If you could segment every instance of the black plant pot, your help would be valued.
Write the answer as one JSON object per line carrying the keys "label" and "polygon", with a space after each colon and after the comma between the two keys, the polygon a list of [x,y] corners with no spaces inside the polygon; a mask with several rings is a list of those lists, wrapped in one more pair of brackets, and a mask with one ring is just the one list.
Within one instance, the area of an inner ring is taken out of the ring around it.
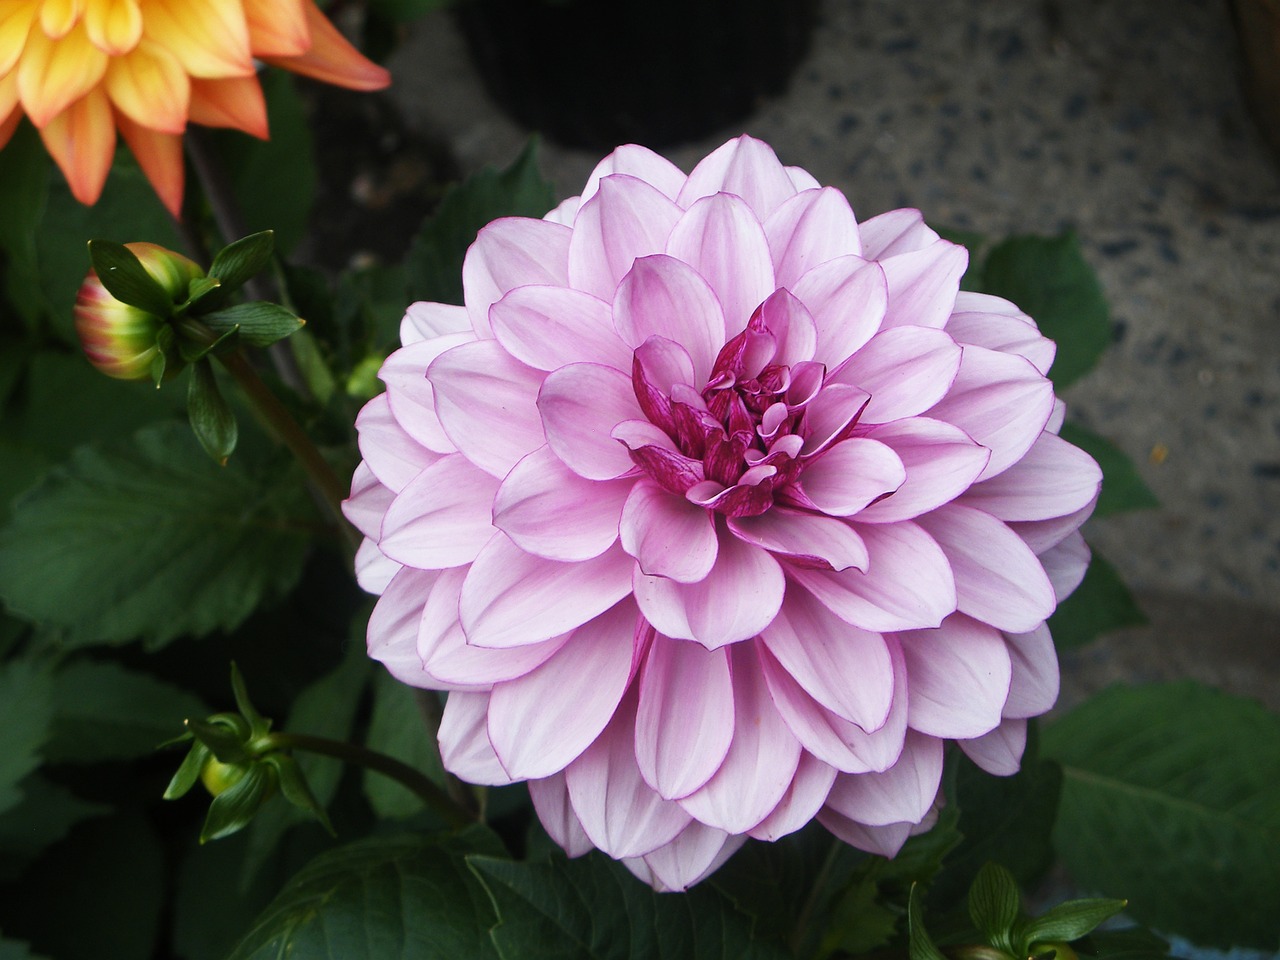
{"label": "black plant pot", "polygon": [[781,93],[806,50],[815,20],[816,0],[463,0],[455,9],[472,53],[492,96],[518,121],[567,145],[605,149],[630,141],[658,148],[694,139],[745,118],[764,97]]}

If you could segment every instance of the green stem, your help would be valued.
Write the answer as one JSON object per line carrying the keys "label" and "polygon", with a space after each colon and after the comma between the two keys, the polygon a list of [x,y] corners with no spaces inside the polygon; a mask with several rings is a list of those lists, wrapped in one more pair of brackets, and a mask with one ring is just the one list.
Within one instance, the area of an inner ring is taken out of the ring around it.
{"label": "green stem", "polygon": [[350,743],[304,734],[272,733],[266,739],[272,749],[290,749],[311,752],[362,766],[395,780],[419,797],[453,827],[461,827],[475,822],[472,815],[452,801],[444,791],[419,771],[387,755]]}

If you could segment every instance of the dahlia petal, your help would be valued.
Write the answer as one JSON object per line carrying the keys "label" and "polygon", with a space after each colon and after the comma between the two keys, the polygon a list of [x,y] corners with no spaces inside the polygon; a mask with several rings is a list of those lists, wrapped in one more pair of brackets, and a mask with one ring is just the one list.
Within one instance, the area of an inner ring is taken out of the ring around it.
{"label": "dahlia petal", "polygon": [[1004,521],[1042,520],[1075,512],[1096,500],[1102,483],[1102,471],[1088,454],[1051,433],[1042,433],[1023,457],[1003,472],[970,488],[963,497],[963,504],[981,509]]}
{"label": "dahlia petal", "polygon": [[402,682],[419,687],[424,686],[429,679],[424,674],[416,643],[418,623],[421,617],[424,598],[437,578],[437,572],[402,568],[390,581],[370,616],[367,631],[368,654],[371,658],[383,663],[392,675]]}
{"label": "dahlia petal", "polygon": [[244,4],[251,48],[257,57],[302,55],[312,45],[305,8],[310,0],[248,0]]}
{"label": "dahlia petal", "polygon": [[429,450],[439,453],[457,453],[457,448],[446,434],[436,413],[434,388],[427,376],[427,369],[436,358],[454,347],[474,342],[473,334],[467,332],[414,343],[392,353],[383,364],[378,376],[387,386],[387,397],[391,412],[403,430],[414,440]]}
{"label": "dahlia petal", "polygon": [[135,123],[124,115],[116,114],[116,122],[119,130],[162,203],[175,218],[180,215],[184,190],[185,170],[181,134],[156,131]]}
{"label": "dahlia petal", "polygon": [[785,201],[765,221],[765,229],[773,259],[777,287],[788,288],[817,265],[843,256],[861,254],[861,243],[856,219],[847,199],[838,189],[829,187],[816,190],[806,190]]}
{"label": "dahlia petal", "polygon": [[960,368],[948,394],[928,412],[929,417],[950,422],[964,430],[974,440],[992,451],[991,459],[980,477],[986,479],[1001,473],[1024,456],[1041,434],[1053,408],[1053,387],[1024,359],[979,347],[964,347]]}
{"label": "dahlia petal", "polygon": [[447,455],[423,470],[397,494],[383,521],[379,547],[385,554],[398,562],[421,569],[437,569],[471,563],[493,536],[492,505],[499,486],[497,480],[480,470],[460,454]]}
{"label": "dahlia petal", "polygon": [[[646,855],[637,864],[633,861],[624,862],[634,874],[657,889],[668,892],[684,891],[696,884],[723,865],[745,842],[745,837],[735,836],[694,821],[671,841]],[[637,872],[643,865],[643,872]]]}
{"label": "dahlia petal", "polygon": [[633,482],[629,480],[592,481],[579,477],[545,446],[522,459],[503,480],[492,505],[493,525],[505,532],[522,550],[551,560],[580,561],[599,556],[618,539],[620,518]]}
{"label": "dahlia petal", "polygon": [[1005,718],[1022,719],[1037,716],[1049,710],[1057,700],[1060,681],[1058,660],[1049,628],[1042,624],[1030,632],[1005,635],[1012,668],[1009,694],[1002,712]]}
{"label": "dahlia petal", "polygon": [[956,377],[961,361],[961,349],[947,333],[923,327],[900,326],[880,332],[856,352],[831,378],[837,382],[849,384],[871,393],[871,399],[859,421],[864,424],[881,424],[919,415],[942,399]]}
{"label": "dahlia petal", "polygon": [[1010,776],[1018,772],[1027,741],[1027,720],[1011,720],[1005,721],[992,731],[978,738],[957,740],[958,745],[971,760],[986,772],[998,776]]}
{"label": "dahlia petal", "polygon": [[543,664],[567,642],[569,634],[505,650],[476,647],[467,643],[459,619],[459,599],[468,571],[465,566],[442,570],[424,598],[416,636],[416,648],[423,668],[436,685],[452,689],[488,689],[495,684],[521,677]]}
{"label": "dahlia petal", "polygon": [[145,35],[175,55],[188,75],[201,78],[248,77],[254,74],[247,25],[241,4],[231,4],[214,0],[150,0],[145,13],[144,30]]}
{"label": "dahlia petal", "polygon": [[760,651],[761,668],[780,714],[806,751],[842,772],[861,773],[888,769],[896,762],[902,750],[907,727],[908,679],[900,646],[894,637],[885,637],[893,668],[893,698],[888,717],[879,730],[869,734],[860,727],[840,717],[813,700],[779,662],[765,650]]}
{"label": "dahlia petal", "polygon": [[[509,356],[496,341],[482,340],[453,347],[431,362],[427,372],[434,393],[435,411],[446,435],[463,455],[477,466],[496,477],[503,478],[521,458],[546,442],[536,400],[545,375]],[[395,395],[391,399],[393,413],[396,409]]]}
{"label": "dahlia petal", "polygon": [[863,222],[859,227],[865,257],[878,260],[891,256],[917,251],[930,246],[939,239],[939,235],[926,225],[920,210],[905,208],[886,212]]}
{"label": "dahlia petal", "polygon": [[95,204],[100,196],[114,156],[116,129],[108,97],[101,89],[94,89],[47,122],[39,132],[46,148],[64,174],[73,195],[80,202],[87,205]]}
{"label": "dahlia petal", "polygon": [[665,252],[693,267],[708,283],[720,305],[725,322],[725,340],[744,330],[757,306],[776,289],[771,256],[761,222],[742,199],[728,194],[717,194],[702,198],[689,207],[671,232]]}
{"label": "dahlia petal", "polygon": [[663,252],[669,235],[682,214],[681,209],[658,189],[642,180],[627,175],[615,174],[601,179],[596,194],[581,204],[573,224],[573,237],[570,243],[568,269],[570,287],[611,301],[622,278],[630,271],[636,259]]}
{"label": "dahlia petal", "polygon": [[361,589],[371,594],[378,595],[384,593],[391,580],[403,567],[380,552],[374,540],[364,536],[354,558],[354,569],[357,582]]}
{"label": "dahlia petal", "polygon": [[817,345],[814,356],[833,370],[869,341],[883,324],[888,303],[888,287],[884,272],[879,264],[851,255],[824,262],[804,274],[790,289],[803,302],[814,318],[817,328]]}
{"label": "dahlia petal", "polygon": [[717,529],[718,553],[710,573],[700,582],[686,584],[663,578],[646,576],[637,569],[634,578],[634,593],[644,615],[659,632],[676,639],[692,639],[712,649],[752,637],[768,626],[780,608],[784,591],[784,579],[781,567],[766,551],[737,539],[725,529]]}
{"label": "dahlia petal", "polygon": [[961,344],[979,346],[1025,358],[1043,375],[1047,375],[1055,357],[1056,349],[1054,342],[1041,335],[1032,320],[1007,301],[992,296],[962,291],[957,297],[954,310],[946,325],[946,332]]}
{"label": "dahlia petal", "polygon": [[140,125],[161,132],[179,135],[185,130],[190,96],[190,84],[188,76],[172,53],[145,37],[127,56],[112,57],[103,78],[103,84],[115,108]]}
{"label": "dahlia petal", "polygon": [[789,564],[787,570],[789,576],[811,593],[841,619],[872,632],[879,632],[936,627],[956,608],[956,587],[948,557],[934,539],[914,522],[906,521],[889,525],[860,525],[856,528],[868,549],[869,559],[867,571],[850,570],[835,572],[807,569]]}
{"label": "dahlia petal", "polygon": [[763,221],[783,202],[795,195],[796,188],[786,170],[778,160],[772,148],[760,140],[744,135],[722,145],[698,163],[681,189],[677,202],[688,210],[700,199],[718,194],[731,194],[742,199],[758,220]]}
{"label": "dahlia petal", "polygon": [[1052,548],[1078,529],[1092,513],[1095,504],[1091,502],[1079,510],[1065,516],[1041,521],[1009,522],[1008,526],[1025,542],[1034,553],[1040,555]]}
{"label": "dahlia petal", "polygon": [[342,502],[343,514],[352,525],[366,537],[376,540],[380,538],[382,521],[394,498],[394,492],[379,482],[367,464],[362,461],[354,471],[350,496]]}
{"label": "dahlia petal", "polygon": [[617,545],[598,557],[579,563],[562,563],[527,554],[500,532],[482,549],[470,569],[460,598],[460,616],[469,644],[503,649],[544,640],[568,631],[603,613],[629,592],[634,561]]}
{"label": "dahlia petal", "polygon": [[938,629],[902,632],[898,635],[905,658],[910,687],[908,722],[911,728],[932,736],[944,738],[973,738],[989,732],[998,725],[1010,689],[1011,671],[1010,656],[1003,638],[995,628],[961,615],[951,615]]}
{"label": "dahlia petal", "polygon": [[803,442],[802,451],[806,457],[810,457],[847,436],[849,429],[858,419],[871,398],[869,393],[856,387],[840,383],[823,387],[805,408],[805,429],[807,433]]}
{"label": "dahlia petal", "polygon": [[651,643],[639,685],[639,701],[636,716],[635,755],[642,777],[661,796],[669,800],[684,797],[705,784],[718,769],[728,751],[734,728],[734,701],[727,649],[707,650],[700,645],[656,635]]}
{"label": "dahlia petal", "polygon": [[789,560],[839,571],[851,568],[865,571],[868,561],[866,547],[857,532],[843,520],[777,506],[758,516],[730,518],[727,523],[730,530],[739,538]]}
{"label": "dahlia petal", "polygon": [[23,2],[7,4],[0,8],[0,78],[11,76],[11,71],[26,47],[30,30],[42,10],[39,0],[23,0]]}
{"label": "dahlia petal", "polygon": [[827,807],[847,818],[871,826],[884,826],[900,822],[917,823],[927,815],[937,796],[943,767],[943,745],[941,740],[908,730],[902,754],[892,767],[882,773],[850,774],[839,775],[828,796]]}
{"label": "dahlia petal", "polygon": [[[579,290],[552,286],[526,286],[513,289],[490,308],[489,320],[496,338],[513,357],[535,369],[550,371],[580,361],[601,363],[623,371],[630,371],[633,353],[613,329],[611,304]],[[607,294],[612,298],[612,287]]]}
{"label": "dahlia petal", "polygon": [[52,39],[60,39],[74,27],[81,13],[79,0],[43,0],[40,9],[39,21],[41,30]]}
{"label": "dahlia petal", "polygon": [[424,469],[441,460],[441,455],[427,449],[411,437],[393,416],[387,394],[383,393],[375,397],[364,406],[356,418],[359,447],[365,462],[381,483],[397,494]]}
{"label": "dahlia petal", "polygon": [[83,29],[75,29],[55,41],[38,29],[32,29],[16,68],[18,93],[24,110],[35,126],[41,130],[96,88],[107,70],[109,57],[91,43]]}
{"label": "dahlia petal", "polygon": [[616,859],[642,856],[670,842],[691,822],[692,817],[675,802],[663,799],[645,783],[635,760],[634,729],[635,693],[633,689],[624,698],[609,725],[590,747],[565,769],[565,780],[574,811],[594,845]]}
{"label": "dahlia petal", "polygon": [[864,438],[851,438],[835,444],[806,466],[797,486],[804,502],[831,516],[847,517],[858,513],[879,498],[891,494],[905,482],[906,472],[902,461],[890,447],[878,441]]}
{"label": "dahlia petal", "polygon": [[506,785],[513,782],[503,768],[488,738],[486,721],[490,695],[486,692],[453,691],[448,694],[438,733],[438,739],[442,761],[447,770],[469,783],[494,786]]}
{"label": "dahlia petal", "polygon": [[950,317],[959,288],[960,280],[968,266],[968,252],[964,247],[939,239],[929,246],[917,251],[881,257],[878,261],[885,272],[889,293],[889,302],[884,321],[886,327],[909,325],[942,329]]}
{"label": "dahlia petal", "polygon": [[83,16],[86,34],[94,46],[112,56],[122,56],[134,48],[139,42],[143,34],[144,23],[138,0],[100,0],[85,5]]}
{"label": "dahlia petal", "polygon": [[756,839],[772,842],[799,830],[812,820],[824,804],[838,772],[835,768],[819,760],[805,751],[801,756],[795,775],[781,801],[767,817],[747,833]]}
{"label": "dahlia petal", "polygon": [[[409,305],[401,323],[400,332],[403,345],[434,339],[452,334],[472,334],[472,329],[466,308],[458,305],[419,301]],[[470,335],[467,340],[474,339]]]}
{"label": "dahlia petal", "polygon": [[859,522],[887,523],[914,518],[953,500],[970,487],[985,467],[990,457],[990,451],[975,442],[959,428],[944,422],[927,418],[910,418],[895,422],[876,426],[867,431],[866,437],[886,444],[898,455],[906,470],[906,479],[891,496],[873,503],[858,514]]}
{"label": "dahlia petal", "polygon": [[582,198],[579,196],[567,198],[542,217],[545,221],[571,227],[582,202]]}
{"label": "dahlia petal", "polygon": [[710,513],[678,495],[668,492],[647,477],[634,484],[622,510],[620,531],[623,548],[636,559],[639,571],[647,576],[662,577],[684,583],[698,582],[708,576],[717,558],[717,537]]}
{"label": "dahlia petal", "polygon": [[675,200],[687,179],[684,173],[670,161],[646,147],[634,144],[628,144],[617,148],[597,165],[589,176],[581,196],[581,202],[585,204],[597,192],[600,182],[606,177],[617,174],[632,176],[653,186],[669,199]]}
{"label": "dahlia petal", "polygon": [[896,856],[912,833],[912,823],[901,822],[880,826],[870,826],[843,816],[828,806],[819,811],[817,819],[826,829],[839,839],[863,851],[890,859]]}
{"label": "dahlia petal", "polygon": [[568,857],[575,858],[591,851],[594,847],[571,805],[563,772],[558,772],[549,777],[528,782],[528,789],[536,812],[547,833],[565,852]]}
{"label": "dahlia petal", "polygon": [[238,129],[262,140],[268,139],[269,129],[265,100],[257,76],[212,79],[192,78],[190,82],[190,96],[187,115],[190,122],[213,127]]}
{"label": "dahlia petal", "polygon": [[303,6],[310,43],[305,52],[297,55],[283,56],[259,54],[264,61],[295,73],[349,89],[367,91],[382,89],[390,84],[390,75],[386,70],[364,57],[330,22],[312,0],[307,0]]}
{"label": "dahlia petal", "polygon": [[762,632],[761,640],[778,662],[813,699],[842,718],[856,724],[869,733],[879,730],[887,721],[893,700],[895,675],[887,644],[880,634],[862,630],[839,619],[817,600],[803,591],[789,591],[777,618]]}
{"label": "dahlia petal", "polygon": [[798,192],[820,188],[821,186],[814,176],[802,168],[795,166],[786,166],[785,169],[790,180]]}
{"label": "dahlia petal", "polygon": [[560,368],[547,376],[538,394],[536,404],[545,432],[546,442],[559,458],[578,475],[590,480],[610,480],[632,471],[633,464],[625,446],[611,437],[614,427],[624,421],[638,419],[642,416],[629,376],[614,368],[598,364],[578,363]]}
{"label": "dahlia petal", "polygon": [[545,662],[522,677],[494,685],[487,717],[490,741],[508,773],[515,779],[539,779],[561,771],[598,738],[612,717],[631,679],[637,614],[634,602],[627,599],[576,629],[561,648]]}
{"label": "dahlia petal", "polygon": [[680,495],[705,480],[703,464],[679,452],[670,438],[659,428],[648,421],[626,420],[618,424],[610,435],[626,447],[633,462],[640,466],[665,490]]}
{"label": "dahlia petal", "polygon": [[919,518],[917,522],[937,541],[946,555],[954,574],[958,609],[983,622],[1011,632],[1029,631],[1049,616],[1057,605],[1053,588],[1039,561],[1022,540],[1002,522],[980,510],[951,503]]}
{"label": "dahlia petal", "polygon": [[482,338],[492,337],[488,316],[491,306],[516,287],[528,285],[549,285],[566,286],[568,281],[567,266],[571,231],[568,227],[547,221],[510,217],[494,221],[481,229],[465,256],[462,275],[467,310],[475,333]]}
{"label": "dahlia petal", "polygon": [[720,301],[707,281],[690,265],[665,254],[638,259],[619,285],[613,306],[614,323],[618,333],[629,346],[638,348],[653,335],[679,344],[688,352],[693,365],[694,383],[702,384],[707,380],[719,350],[726,340],[726,319]]}
{"label": "dahlia petal", "polygon": [[795,367],[813,359],[817,346],[817,329],[816,322],[803,303],[786,289],[779,289],[769,296],[760,306],[759,320],[774,338],[775,350],[772,362],[792,367],[792,374],[796,373]]}
{"label": "dahlia petal", "polygon": [[1058,544],[1037,556],[1051,582],[1057,602],[1061,603],[1071,595],[1083,580],[1091,557],[1090,551],[1083,537],[1078,532],[1071,534]]}
{"label": "dahlia petal", "polygon": [[758,668],[753,645],[739,644],[730,651],[734,704],[734,728],[733,737],[723,763],[705,784],[678,802],[700,822],[736,834],[744,833],[764,820],[782,800],[795,775],[801,752],[800,744],[774,706],[762,673]]}

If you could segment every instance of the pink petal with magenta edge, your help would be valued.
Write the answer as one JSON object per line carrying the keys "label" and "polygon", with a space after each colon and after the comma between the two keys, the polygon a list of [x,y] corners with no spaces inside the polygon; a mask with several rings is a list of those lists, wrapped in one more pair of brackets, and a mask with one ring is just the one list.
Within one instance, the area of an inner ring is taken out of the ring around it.
{"label": "pink petal with magenta edge", "polygon": [[941,738],[971,738],[986,734],[1000,723],[1003,709],[1010,690],[1011,674],[1010,656],[1003,637],[997,629],[956,613],[935,630],[909,631],[898,634],[906,661],[910,685],[908,722],[913,729]]}
{"label": "pink petal with magenta edge", "polygon": [[465,256],[462,277],[466,306],[474,332],[480,339],[493,337],[489,319],[490,307],[514,288],[534,284],[568,285],[568,254],[572,231],[568,227],[548,221],[516,217],[509,217],[493,221],[480,230]]}

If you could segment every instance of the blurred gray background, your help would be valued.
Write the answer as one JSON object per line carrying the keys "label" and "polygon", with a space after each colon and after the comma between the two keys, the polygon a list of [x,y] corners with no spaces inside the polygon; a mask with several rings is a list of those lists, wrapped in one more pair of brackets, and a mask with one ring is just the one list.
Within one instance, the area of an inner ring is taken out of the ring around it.
{"label": "blurred gray background", "polygon": [[[1091,522],[1085,533],[1135,590],[1151,625],[1121,632],[1065,658],[1065,703],[1116,679],[1150,680],[1192,675],[1280,705],[1280,169],[1243,102],[1239,49],[1226,0],[823,0],[812,45],[785,95],[763,101],[746,121],[665,153],[686,171],[709,150],[744,130],[771,143],[782,159],[845,191],[861,220],[901,205],[919,207],[930,222],[989,234],[1077,232],[1111,304],[1115,343],[1096,370],[1066,393],[1069,416],[1123,448],[1162,502],[1159,509]],[[420,23],[389,65],[396,80],[391,92],[410,129],[447,144],[463,173],[514,159],[528,134],[488,99],[452,18],[438,13]],[[577,193],[600,154],[544,144],[541,164],[562,197]]]}

